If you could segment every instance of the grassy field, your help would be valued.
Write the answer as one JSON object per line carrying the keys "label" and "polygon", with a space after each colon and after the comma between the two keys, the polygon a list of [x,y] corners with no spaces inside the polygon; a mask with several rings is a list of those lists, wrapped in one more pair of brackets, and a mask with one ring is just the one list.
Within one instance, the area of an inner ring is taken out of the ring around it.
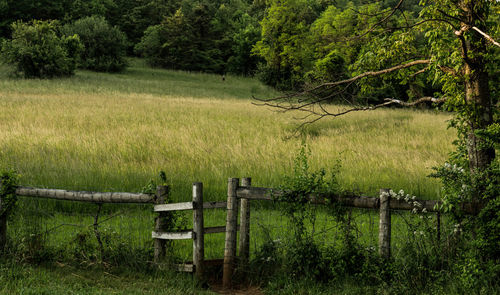
{"label": "grassy field", "polygon": [[[253,177],[253,185],[272,187],[282,184],[284,175],[289,175],[296,155],[303,139],[311,149],[310,163],[313,169],[332,167],[339,159],[342,165],[339,176],[343,188],[375,196],[381,187],[405,190],[421,198],[439,198],[440,184],[427,177],[433,166],[442,165],[452,148],[455,131],[446,129],[447,114],[417,110],[387,109],[356,113],[332,120],[326,119],[302,131],[299,137],[291,137],[299,123],[294,118],[294,114],[282,113],[253,105],[250,97],[271,97],[278,94],[253,79],[229,76],[223,82],[220,76],[153,69],[147,68],[141,60],[132,60],[131,67],[122,74],[108,74],[80,71],[72,78],[48,80],[25,80],[8,78],[2,68],[0,72],[0,170],[13,168],[21,174],[20,184],[28,186],[82,190],[139,192],[161,170],[165,171],[172,186],[172,198],[177,202],[191,199],[191,183],[198,180],[204,183],[205,198],[209,200],[224,200],[228,177]],[[75,234],[74,226],[87,227],[92,224],[96,205],[83,206],[64,203],[60,205],[48,202],[35,203],[23,198],[20,207],[34,213],[25,217],[21,214],[15,216],[9,233],[19,238],[29,233],[19,232],[22,225],[29,224],[39,231],[51,230],[61,224],[69,224],[51,232],[49,246],[65,245]],[[128,245],[139,249],[152,246],[150,235],[153,215],[149,209],[139,210],[120,206],[123,213],[102,225],[113,231],[124,230]],[[60,285],[50,283],[46,292],[39,289],[52,277],[59,279],[66,272],[65,268],[31,268],[26,271],[3,265],[15,277],[33,275],[40,278],[40,284],[34,283],[25,294],[56,293],[72,284],[72,278],[63,278]],[[268,207],[253,211],[253,231],[258,231],[259,224],[274,224],[273,233],[282,233],[285,221],[278,212]],[[97,281],[88,293],[75,286],[74,294],[105,294],[101,286],[118,286],[107,293],[123,293],[111,274]],[[207,257],[221,257],[223,246],[221,234],[207,237]],[[180,285],[171,280],[146,275],[139,279],[139,287],[148,290],[155,284]],[[223,225],[225,216],[222,211],[207,215],[206,226]],[[188,259],[191,247],[187,241],[178,243],[177,253],[182,259]],[[376,221],[369,215],[360,216],[359,225],[367,228]],[[105,208],[102,219],[113,216],[115,209]],[[187,290],[171,288],[172,294],[185,294]],[[55,212],[41,214],[48,203]],[[181,276],[178,280],[192,285],[190,278]],[[92,272],[76,273],[92,280]],[[133,287],[127,285],[131,294],[138,294]],[[0,288],[0,293],[8,293],[9,287]],[[12,280],[2,275],[0,281]]]}
{"label": "grassy field", "polygon": [[304,131],[302,138],[289,138],[298,123],[291,114],[276,113],[266,108],[252,105],[251,96],[272,97],[276,93],[252,79],[228,76],[225,82],[218,76],[148,69],[137,59],[124,74],[99,74],[81,71],[73,78],[49,80],[15,80],[0,76],[0,169],[13,168],[22,174],[21,184],[57,188],[110,191],[138,191],[161,170],[165,171],[173,186],[173,199],[178,200],[190,199],[190,183],[201,180],[210,199],[223,199],[227,178],[252,176],[255,186],[278,186],[289,169],[304,137],[312,152],[311,163],[313,168],[329,168],[340,158],[342,165],[340,179],[344,187],[373,195],[382,187],[401,188],[423,198],[436,198],[439,194],[439,184],[427,177],[433,166],[442,164],[451,150],[455,131],[445,128],[449,115],[425,111],[388,109],[357,113],[333,120],[325,120]]}

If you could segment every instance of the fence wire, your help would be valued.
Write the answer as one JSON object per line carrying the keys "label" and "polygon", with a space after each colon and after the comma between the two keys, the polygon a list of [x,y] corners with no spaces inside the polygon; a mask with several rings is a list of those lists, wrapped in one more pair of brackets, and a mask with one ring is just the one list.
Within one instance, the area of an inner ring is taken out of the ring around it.
{"label": "fence wire", "polygon": [[153,245],[151,234],[154,218],[151,205],[131,204],[96,204],[23,197],[19,197],[17,208],[9,221],[8,233],[10,247],[15,255],[25,260],[41,261],[45,260],[72,261],[91,264],[98,263],[132,264],[145,263],[151,260]]}
{"label": "fence wire", "polygon": [[[21,259],[39,261],[50,259],[60,261],[73,261],[84,264],[105,263],[134,266],[148,264],[153,260],[153,241],[151,234],[157,214],[153,212],[151,204],[98,204],[20,197],[16,211],[9,221],[8,232],[10,247]],[[292,240],[294,228],[289,218],[283,214],[283,204],[279,202],[251,200],[250,205],[250,260],[254,260],[264,253],[265,247],[271,244],[284,250]],[[424,216],[405,211],[392,211],[392,237],[391,250],[393,256],[397,256],[409,240],[414,240],[422,237],[438,240],[436,213],[429,213]],[[375,210],[351,208],[347,212],[355,241],[366,250],[376,253],[378,245],[379,211]],[[310,205],[309,209],[315,214],[315,223],[306,222],[308,232],[322,249],[339,246],[343,236],[342,227],[332,216],[324,205]],[[220,259],[224,257],[224,233],[205,235],[205,260]],[[169,256],[178,262],[192,261],[192,239],[168,242]],[[226,209],[221,209],[204,210],[204,227],[222,226],[226,224]],[[177,221],[179,228],[192,229],[192,211],[183,211],[178,213]],[[441,218],[441,239],[446,239],[446,234],[453,225],[448,222],[446,218]]]}
{"label": "fence wire", "polygon": [[[292,241],[294,226],[290,219],[283,214],[283,207],[282,203],[266,201],[252,201],[250,218],[251,230],[250,259],[265,259],[272,260],[276,257],[260,257],[270,245],[277,247],[279,251],[286,251]],[[391,252],[393,257],[398,258],[411,241],[420,243],[422,247],[427,247],[429,243],[434,244],[440,243],[439,239],[446,239],[446,235],[453,226],[447,218],[440,217],[440,224],[438,227],[437,213],[415,214],[410,211],[399,211],[391,210]],[[356,243],[366,251],[376,254],[378,249],[379,210],[348,208],[345,216],[349,216],[351,232]],[[313,237],[314,242],[322,249],[327,249],[331,247],[342,247],[343,228],[325,206],[311,205],[309,209],[313,211],[316,217],[314,224],[306,222],[308,234]]]}

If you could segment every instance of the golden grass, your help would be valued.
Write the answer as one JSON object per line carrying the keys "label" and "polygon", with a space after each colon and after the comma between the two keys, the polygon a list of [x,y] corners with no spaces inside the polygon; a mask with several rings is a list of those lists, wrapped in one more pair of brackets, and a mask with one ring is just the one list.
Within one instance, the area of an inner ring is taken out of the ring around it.
{"label": "golden grass", "polygon": [[[326,119],[304,130],[301,138],[288,138],[298,123],[291,114],[276,113],[266,108],[252,105],[252,100],[229,95],[225,91],[229,87],[214,76],[155,70],[149,71],[170,79],[162,95],[159,84],[148,94],[148,80],[143,77],[149,70],[137,67],[117,77],[80,71],[75,78],[50,81],[2,79],[0,91],[0,169],[14,168],[22,174],[22,184],[58,188],[96,190],[137,191],[162,169],[173,184],[174,199],[189,200],[190,182],[203,181],[210,199],[222,199],[228,177],[253,177],[253,184],[260,186],[278,186],[289,172],[303,137],[312,150],[311,163],[313,168],[323,167],[328,169],[340,158],[342,165],[340,180],[345,187],[374,195],[380,187],[400,188],[423,197],[436,198],[439,191],[439,183],[427,177],[432,167],[443,163],[451,150],[455,132],[446,128],[447,114],[425,111],[394,109],[387,109],[356,113],[335,119]],[[193,77],[199,81],[197,92],[191,95],[170,94],[183,92],[181,83],[173,90],[176,80],[190,80],[185,77]],[[234,78],[249,96],[258,88],[262,95],[267,89],[251,79]],[[100,85],[97,89],[87,85],[90,78]],[[139,92],[127,88],[126,84],[137,85]],[[202,97],[204,87],[211,89],[206,97]]]}

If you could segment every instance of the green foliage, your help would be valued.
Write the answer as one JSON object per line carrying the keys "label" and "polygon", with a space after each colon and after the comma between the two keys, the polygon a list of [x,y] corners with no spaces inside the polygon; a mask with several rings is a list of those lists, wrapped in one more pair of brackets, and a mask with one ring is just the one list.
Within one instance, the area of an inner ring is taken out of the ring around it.
{"label": "green foliage", "polygon": [[72,0],[0,0],[0,37],[11,38],[12,29],[11,25],[18,21],[28,22],[34,20],[62,20],[67,11],[71,11],[71,4]]}
{"label": "green foliage", "polygon": [[[164,212],[163,217],[165,221],[164,226],[165,226],[164,231],[176,231],[185,230],[187,227],[187,220],[185,214],[184,216],[181,212],[175,211]],[[142,193],[151,194],[155,194],[158,186],[168,186],[168,191],[166,195],[170,197],[170,189],[171,191],[170,183],[167,178],[165,171],[161,170],[158,175],[156,179],[154,178],[150,179],[148,183],[142,188]],[[171,203],[173,202],[172,198],[167,198],[165,201],[165,204]]]}
{"label": "green foliage", "polygon": [[[355,226],[348,210],[333,200],[341,194],[341,189],[336,177],[339,171],[339,163],[328,175],[323,168],[314,172],[310,171],[308,160],[310,152],[305,144],[303,144],[295,161],[293,175],[285,179],[285,185],[280,188],[285,193],[275,199],[283,203],[280,207],[283,213],[288,219],[293,231],[289,239],[283,242],[283,257],[282,262],[285,271],[295,278],[311,278],[326,281],[343,278],[349,275],[354,275],[369,269],[369,265],[376,261],[371,259],[374,253],[366,252],[354,239]],[[342,233],[339,245],[324,248],[315,238],[315,227],[318,207],[310,205],[311,196],[325,196],[329,206],[328,215],[336,221],[340,228]],[[358,266],[366,264],[366,269]],[[272,250],[276,248],[267,247]]]}
{"label": "green foliage", "polygon": [[246,12],[239,17],[234,19],[235,24],[233,24],[234,28],[234,33],[230,36],[232,53],[227,62],[227,71],[231,73],[240,74],[248,76],[253,75],[256,71],[259,58],[251,53],[253,46],[260,38],[260,26],[257,21],[257,19],[251,16]]}
{"label": "green foliage", "polygon": [[254,53],[262,57],[265,61],[260,70],[260,79],[267,84],[283,90],[290,89],[298,89],[303,83],[303,77],[304,69],[308,68],[308,63],[310,63],[310,54],[309,49],[304,41],[307,39],[310,24],[316,19],[317,13],[314,8],[316,1],[306,0],[296,0],[292,1],[269,1],[265,16],[261,23],[262,29],[262,39],[255,44]]}
{"label": "green foliage", "polygon": [[87,17],[94,16],[100,16],[105,17],[109,15],[113,10],[119,9],[113,0],[75,0],[71,2],[71,7],[66,13],[64,19],[68,21],[73,21]]}
{"label": "green foliage", "polygon": [[339,168],[335,167],[328,176],[324,169],[312,172],[309,166],[308,159],[310,152],[304,142],[294,163],[293,175],[285,178],[285,184],[279,188],[285,193],[275,199],[284,203],[282,207],[284,215],[288,217],[293,226],[295,242],[300,242],[304,240],[312,241],[312,232],[308,232],[306,226],[307,221],[314,229],[316,214],[314,206],[307,206],[310,202],[310,195],[331,194],[337,194],[341,191],[336,176]]}
{"label": "green foliage", "polygon": [[[449,162],[443,166],[432,168],[436,171],[430,176],[440,179],[443,185],[442,192],[442,210],[452,213],[456,223],[461,225],[467,232],[476,237],[470,241],[479,252],[475,252],[482,259],[492,259],[500,262],[500,251],[497,246],[500,235],[500,162],[497,157],[486,169],[472,173],[469,167],[469,160],[467,152],[467,129],[462,119],[456,119],[451,122],[459,131],[459,139],[454,143],[457,147],[456,151],[450,155]],[[486,129],[476,130],[476,135],[485,139],[485,144],[499,151],[499,123],[494,123]],[[477,212],[477,216],[466,215],[462,210],[462,203],[471,201],[478,202],[483,207]]]}
{"label": "green foliage", "polygon": [[20,75],[26,78],[49,78],[61,76],[69,76],[73,74],[76,67],[77,60],[82,48],[79,37],[75,35],[67,36],[58,36],[59,25],[57,21],[38,21],[36,20],[29,23],[25,23],[21,21],[12,24],[13,36],[12,40],[4,41],[1,54],[5,63],[15,66],[15,74]]}
{"label": "green foliage", "polygon": [[16,187],[17,189],[19,175],[12,171],[4,171],[0,173],[0,217],[9,216],[13,211],[16,205],[17,200],[17,196],[15,193]]}
{"label": "green foliage", "polygon": [[85,48],[81,57],[80,67],[91,70],[109,72],[115,72],[122,71],[127,65],[126,58],[126,50],[128,45],[125,34],[116,27],[111,26],[102,16],[91,16],[80,19],[69,25],[64,26],[63,31],[67,36],[78,35]]}
{"label": "green foliage", "polygon": [[251,47],[260,34],[256,19],[250,16],[247,12],[249,5],[242,1],[220,1],[216,3],[208,1],[181,1],[177,10],[172,14],[163,19],[160,24],[148,27],[139,43],[135,47],[136,53],[146,57],[149,63],[153,66],[175,69],[223,74],[227,72],[242,74],[251,74],[256,66],[256,58],[251,56]]}
{"label": "green foliage", "polygon": [[119,27],[126,34],[131,46],[129,53],[133,53],[133,46],[139,43],[147,28],[151,26],[159,25],[165,18],[173,15],[181,1],[161,0],[138,0],[134,1],[126,0],[113,0],[118,8],[116,10],[110,11],[107,20],[112,24]]}

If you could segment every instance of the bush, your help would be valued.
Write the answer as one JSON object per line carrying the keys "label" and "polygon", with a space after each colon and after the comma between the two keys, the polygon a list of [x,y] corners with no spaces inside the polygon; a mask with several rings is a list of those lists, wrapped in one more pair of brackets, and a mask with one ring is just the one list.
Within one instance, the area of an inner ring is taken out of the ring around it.
{"label": "bush", "polygon": [[78,37],[74,35],[62,37],[58,35],[58,21],[41,21],[35,20],[28,23],[20,21],[16,22],[11,25],[12,31],[12,40],[3,41],[1,55],[4,63],[15,66],[14,74],[28,78],[49,78],[61,76],[69,76],[73,74],[77,64],[78,56],[82,49],[82,46]]}
{"label": "bush", "polygon": [[81,60],[80,67],[90,70],[108,72],[117,72],[123,70],[127,65],[125,57],[128,43],[125,34],[116,27],[112,27],[102,16],[93,16],[80,19],[69,25],[64,26],[63,30],[67,36],[77,34],[85,47]]}

